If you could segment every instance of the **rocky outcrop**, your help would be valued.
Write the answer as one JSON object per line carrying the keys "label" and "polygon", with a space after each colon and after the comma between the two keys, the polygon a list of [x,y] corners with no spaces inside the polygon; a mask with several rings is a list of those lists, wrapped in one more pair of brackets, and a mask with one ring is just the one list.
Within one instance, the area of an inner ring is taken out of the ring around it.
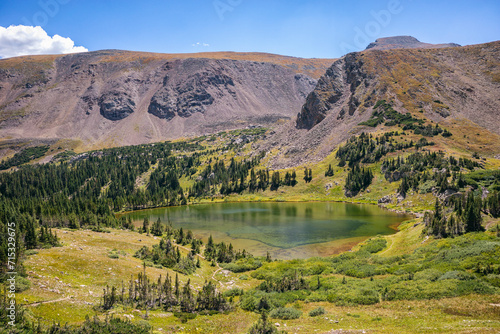
{"label": "rocky outcrop", "polygon": [[[215,92],[216,97],[232,96],[236,95],[234,80],[225,73],[224,67],[220,66],[213,68],[206,68],[197,64],[207,60],[190,60],[182,63],[182,68],[183,74],[178,67],[170,68],[169,72],[163,80],[163,87],[156,92],[152,98],[148,108],[148,112],[160,118],[169,120],[176,116],[184,117],[188,117],[196,113],[205,113],[207,107],[213,104],[216,98],[208,91],[210,90]],[[195,67],[194,71],[190,68]]]}
{"label": "rocky outcrop", "polygon": [[100,111],[101,115],[110,120],[115,121],[123,119],[133,113],[135,106],[135,102],[125,93],[114,92],[110,92],[101,96],[99,103]]}
{"label": "rocky outcrop", "polygon": [[378,200],[378,204],[388,204],[392,202],[392,197],[391,195],[388,195],[384,196]]}
{"label": "rocky outcrop", "polygon": [[339,113],[339,118],[343,118],[347,110],[351,117],[359,104],[359,100],[355,95],[357,87],[367,78],[367,74],[364,72],[362,60],[357,53],[351,53],[334,63],[320,79],[314,91],[310,93],[297,117],[296,126],[299,129],[310,129],[317,124],[320,123],[335,106],[339,106],[342,99],[348,98],[347,105]]}

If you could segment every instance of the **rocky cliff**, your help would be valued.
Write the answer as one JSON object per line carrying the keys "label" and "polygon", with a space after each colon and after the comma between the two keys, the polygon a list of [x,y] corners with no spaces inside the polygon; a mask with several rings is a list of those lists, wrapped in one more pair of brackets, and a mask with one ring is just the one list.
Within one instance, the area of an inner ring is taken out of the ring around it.
{"label": "rocky cliff", "polygon": [[307,96],[314,88],[319,77],[331,64],[334,60],[316,59],[305,59],[258,53],[217,53],[168,55],[109,50],[57,56],[38,56],[20,57],[0,60],[0,138],[68,138],[81,140],[85,147],[135,144],[208,133],[251,125],[270,125],[280,119],[289,119],[295,115]]}

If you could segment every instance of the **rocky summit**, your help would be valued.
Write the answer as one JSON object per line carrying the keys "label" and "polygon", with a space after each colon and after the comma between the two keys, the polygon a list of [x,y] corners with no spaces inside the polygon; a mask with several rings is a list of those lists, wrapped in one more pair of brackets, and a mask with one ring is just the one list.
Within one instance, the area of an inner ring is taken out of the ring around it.
{"label": "rocky summit", "polygon": [[437,48],[454,47],[458,47],[461,45],[454,43],[436,44],[424,43],[420,41],[414,37],[410,36],[396,36],[392,37],[379,38],[375,41],[367,46],[366,50],[372,49],[373,50],[385,50],[403,48]]}

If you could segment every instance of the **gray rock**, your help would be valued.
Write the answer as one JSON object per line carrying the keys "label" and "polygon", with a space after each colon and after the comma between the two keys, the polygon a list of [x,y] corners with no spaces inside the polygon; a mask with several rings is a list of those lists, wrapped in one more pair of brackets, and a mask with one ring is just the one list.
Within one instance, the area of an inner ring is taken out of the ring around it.
{"label": "gray rock", "polygon": [[387,195],[383,197],[378,200],[378,204],[387,204],[392,202],[392,199],[390,195]]}

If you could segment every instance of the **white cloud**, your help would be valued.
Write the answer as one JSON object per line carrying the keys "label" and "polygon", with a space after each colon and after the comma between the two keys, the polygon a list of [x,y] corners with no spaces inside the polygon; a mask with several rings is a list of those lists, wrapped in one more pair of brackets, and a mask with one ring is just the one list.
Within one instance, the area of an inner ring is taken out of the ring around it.
{"label": "white cloud", "polygon": [[206,43],[202,43],[198,42],[191,45],[194,47],[209,47],[210,45]]}
{"label": "white cloud", "polygon": [[56,34],[52,38],[39,26],[35,27],[31,26],[18,25],[16,26],[10,26],[7,28],[0,26],[0,58],[5,58],[24,55],[53,54],[57,54],[83,52],[87,52],[89,50],[82,46],[75,46],[73,41],[69,37],[64,38]]}

